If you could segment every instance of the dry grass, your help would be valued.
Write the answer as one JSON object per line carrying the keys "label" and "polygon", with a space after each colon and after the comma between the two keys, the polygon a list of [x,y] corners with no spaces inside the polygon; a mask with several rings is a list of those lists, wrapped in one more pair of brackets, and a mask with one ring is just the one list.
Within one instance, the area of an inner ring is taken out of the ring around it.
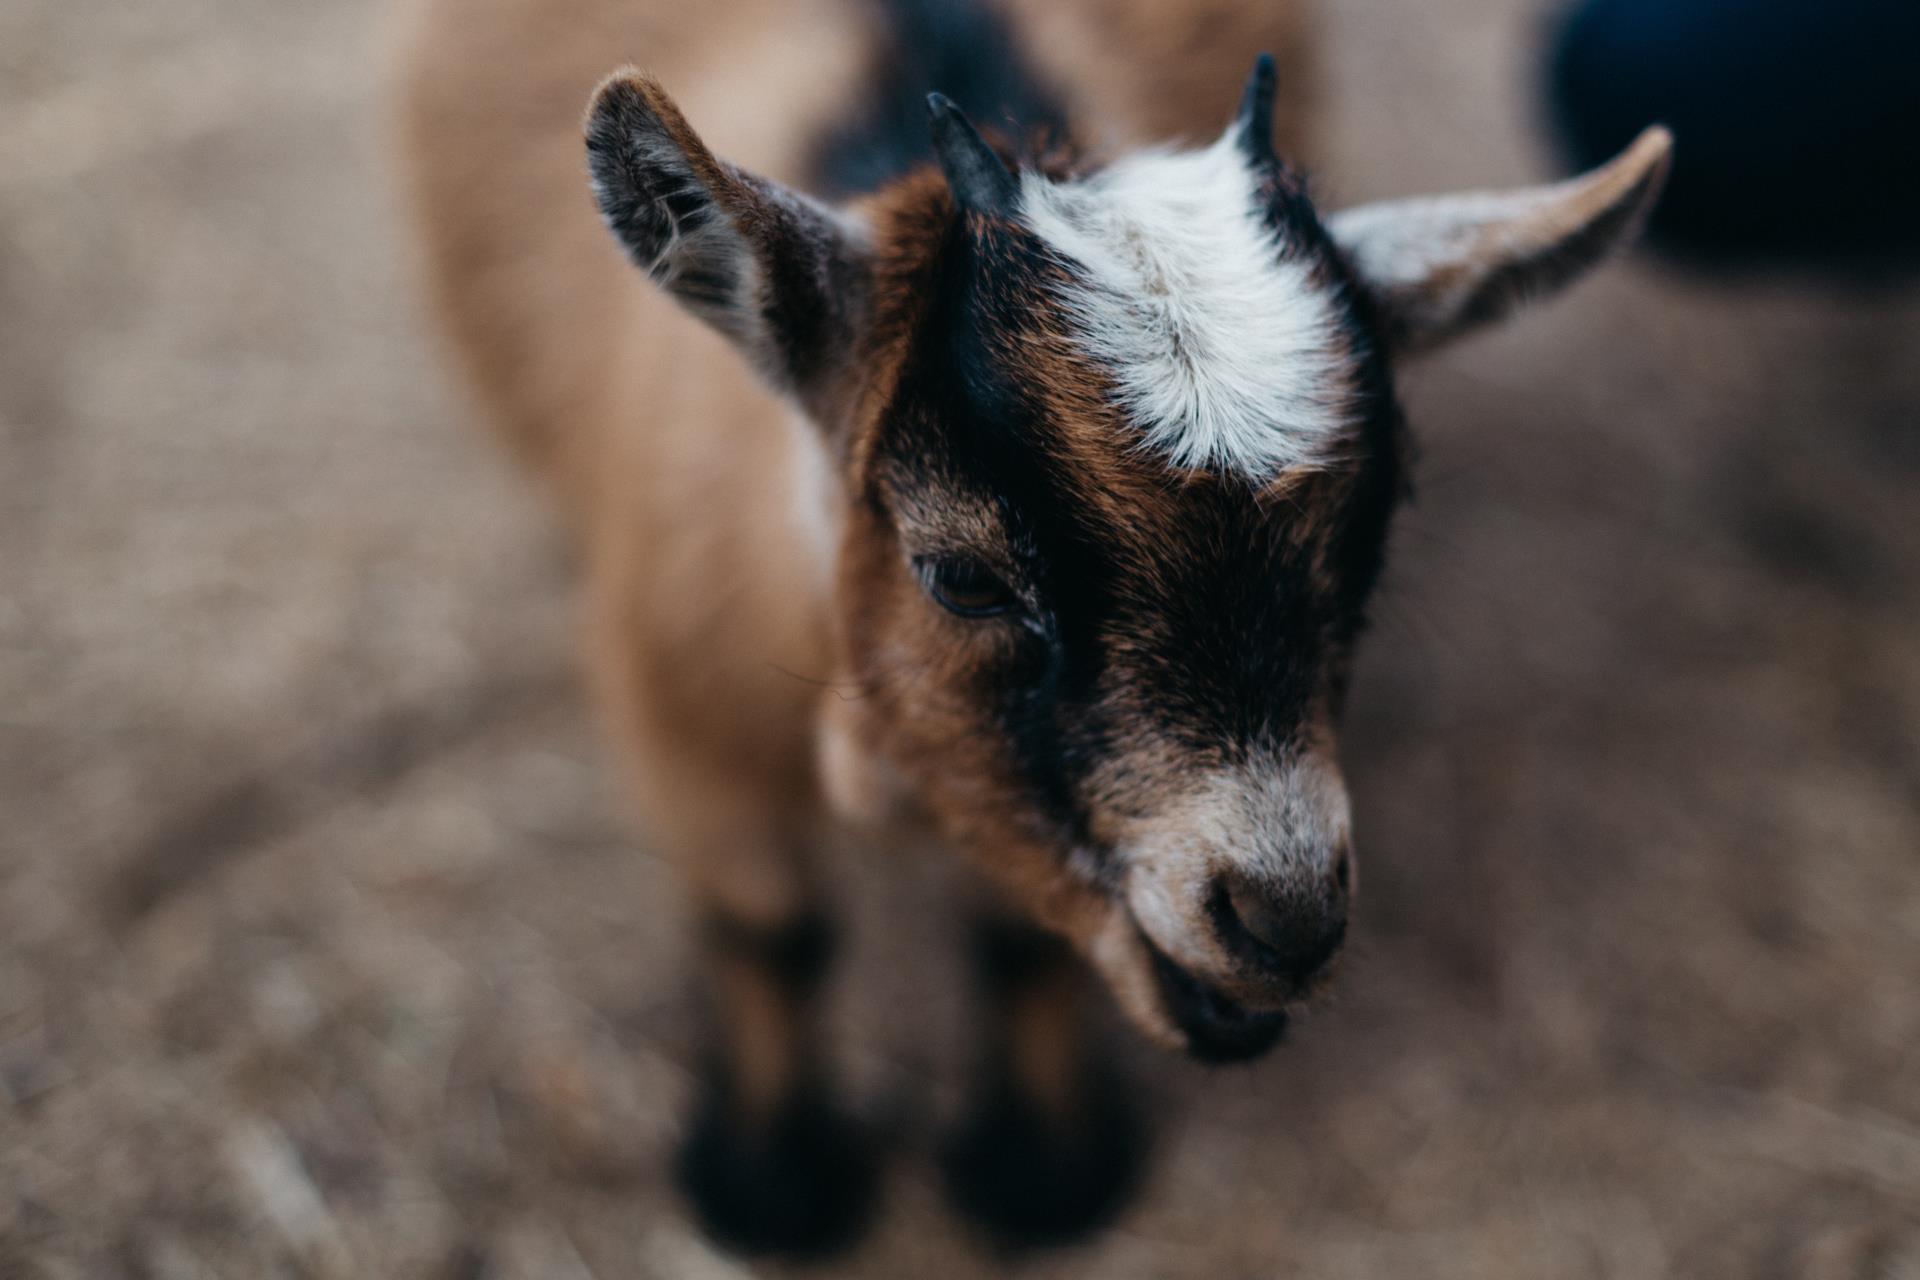
{"label": "dry grass", "polygon": [[[662,1178],[698,1021],[681,976],[684,905],[671,875],[623,837],[618,798],[569,678],[568,573],[529,498],[464,422],[414,314],[383,167],[378,6],[15,0],[0,15],[0,1276],[728,1277],[744,1273],[692,1239]],[[1161,1123],[1149,1194],[1116,1233],[1031,1266],[1036,1277],[1920,1276],[1920,305],[1912,295],[1689,280],[1639,264],[1408,379],[1427,456],[1361,682],[1351,735],[1366,883],[1358,950],[1339,999],[1266,1065],[1221,1075],[1127,1050]],[[1327,0],[1335,66],[1327,187],[1342,198],[1534,176],[1524,67],[1538,16],[1527,0]],[[950,959],[922,946],[941,888],[932,871],[859,882],[861,938],[839,1016],[851,1078],[900,1146],[884,1226],[841,1274],[969,1276],[998,1271],[942,1209],[926,1158],[961,1044]]]}

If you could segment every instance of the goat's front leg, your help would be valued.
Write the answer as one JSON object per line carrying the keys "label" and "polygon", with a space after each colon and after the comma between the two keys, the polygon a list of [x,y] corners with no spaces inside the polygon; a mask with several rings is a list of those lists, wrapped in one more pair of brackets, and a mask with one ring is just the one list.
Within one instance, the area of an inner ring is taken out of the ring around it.
{"label": "goat's front leg", "polygon": [[987,1022],[983,1058],[966,1115],[946,1145],[943,1162],[954,1202],[1003,1246],[1018,1248],[1063,1243],[1105,1224],[1120,1210],[1137,1180],[1144,1148],[1142,1129],[1125,1099],[1118,1073],[1091,1046],[1084,1016],[1091,975],[1065,942],[1001,915],[983,915],[975,921],[970,942]]}
{"label": "goat's front leg", "polygon": [[802,1258],[825,1255],[849,1243],[864,1225],[877,1185],[872,1148],[860,1126],[834,1103],[819,1033],[819,997],[833,953],[833,927],[812,898],[775,918],[745,916],[729,908],[721,895],[706,895],[702,939],[716,1018],[714,1042],[702,1075],[700,1098],[677,1164],[681,1184],[711,1236],[742,1251]]}

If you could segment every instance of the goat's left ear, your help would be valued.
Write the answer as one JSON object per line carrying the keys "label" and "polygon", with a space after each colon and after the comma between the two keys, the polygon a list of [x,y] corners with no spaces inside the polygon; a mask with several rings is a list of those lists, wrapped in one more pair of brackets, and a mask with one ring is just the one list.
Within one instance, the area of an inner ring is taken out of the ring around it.
{"label": "goat's left ear", "polygon": [[607,78],[594,95],[584,126],[593,193],[607,225],[631,259],[681,305],[730,339],[773,387],[811,404],[832,394],[850,362],[865,311],[868,275],[865,238],[857,224],[807,197],[720,160],[710,152],[657,82],[630,69]]}
{"label": "goat's left ear", "polygon": [[1500,318],[1521,302],[1568,285],[1637,233],[1657,198],[1670,163],[1672,139],[1663,127],[1648,128],[1620,157],[1585,175],[1557,184],[1506,192],[1474,193],[1369,204],[1328,218],[1328,229],[1349,260],[1361,289],[1368,293],[1396,351],[1428,350],[1470,329]]}

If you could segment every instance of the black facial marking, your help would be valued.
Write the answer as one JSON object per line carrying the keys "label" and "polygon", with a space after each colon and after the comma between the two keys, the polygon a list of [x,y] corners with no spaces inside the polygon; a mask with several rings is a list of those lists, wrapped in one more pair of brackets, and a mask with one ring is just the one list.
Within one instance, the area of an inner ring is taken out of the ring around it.
{"label": "black facial marking", "polygon": [[1366,608],[1383,570],[1392,515],[1411,495],[1412,442],[1399,404],[1384,326],[1301,186],[1275,193],[1288,229],[1311,254],[1337,304],[1336,311],[1350,355],[1350,372],[1360,464],[1354,469],[1335,528],[1333,555],[1347,602],[1337,640],[1342,649],[1349,649],[1366,622]]}
{"label": "black facial marking", "polygon": [[1024,323],[1053,263],[1037,240],[1002,220],[956,219],[939,253],[923,326],[908,357],[880,447],[906,484],[924,484],[980,502],[996,513],[1024,580],[1048,607],[1017,631],[1010,660],[982,676],[981,695],[1010,744],[1015,764],[1042,812],[1071,842],[1086,842],[1086,815],[1080,784],[1106,744],[1105,717],[1096,699],[1100,648],[1080,633],[1085,621],[1102,614],[1107,568],[1070,514],[1071,503],[1042,457],[1049,428],[1032,392],[1012,376],[1000,352]]}
{"label": "black facial marking", "polygon": [[1382,564],[1389,517],[1401,495],[1401,421],[1377,325],[1352,287],[1298,175],[1276,163],[1261,179],[1270,222],[1333,298],[1352,368],[1354,434],[1338,464],[1277,497],[1233,473],[1178,473],[1136,450],[1117,426],[1112,468],[1166,468],[1149,479],[1159,490],[1130,508],[1093,499],[1064,424],[1048,421],[1031,356],[1035,328],[1063,322],[1039,307],[1072,269],[1015,224],[976,217],[958,219],[941,254],[923,327],[908,359],[880,445],[903,483],[966,497],[995,511],[1012,555],[1038,603],[1034,623],[980,679],[979,689],[1037,806],[1076,847],[1089,848],[1089,776],[1144,733],[1201,767],[1298,750],[1319,706],[1340,704],[1351,647]]}
{"label": "black facial marking", "polygon": [[1126,603],[1111,627],[1133,639],[1126,673],[1161,733],[1198,756],[1237,760],[1247,748],[1285,744],[1310,711],[1335,602],[1322,599],[1311,568],[1312,546],[1287,543],[1277,522],[1285,517],[1262,509],[1255,495],[1235,483],[1207,485],[1186,498],[1175,525],[1138,573],[1151,586]]}

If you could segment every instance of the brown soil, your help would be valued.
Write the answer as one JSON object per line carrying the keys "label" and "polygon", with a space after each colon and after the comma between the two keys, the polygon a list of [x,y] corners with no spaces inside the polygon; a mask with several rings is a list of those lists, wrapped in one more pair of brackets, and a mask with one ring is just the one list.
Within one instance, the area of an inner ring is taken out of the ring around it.
{"label": "brown soil", "polygon": [[[383,13],[376,2],[12,0],[0,13],[0,1231],[0,1276],[730,1277],[746,1273],[694,1238],[664,1177],[700,1022],[683,970],[686,904],[671,874],[632,841],[571,672],[569,568],[531,498],[464,418],[414,305],[382,137]],[[1362,672],[1350,734],[1365,882],[1358,942],[1337,999],[1258,1068],[1215,1074],[1130,1046],[1122,1051],[1158,1121],[1159,1156],[1144,1200],[1105,1238],[1030,1265],[1038,1278],[1920,1276],[1920,300],[1910,293],[1693,279],[1640,261],[1407,377],[1426,456]],[[1331,125],[1323,187],[1334,201],[1540,175],[1527,72],[1541,16],[1531,0],[1329,0]],[[850,1080],[897,1141],[882,1227],[835,1275],[967,1277],[1001,1271],[942,1206],[928,1155],[965,1055],[954,976],[937,873],[858,874],[859,944],[835,1014]]]}

